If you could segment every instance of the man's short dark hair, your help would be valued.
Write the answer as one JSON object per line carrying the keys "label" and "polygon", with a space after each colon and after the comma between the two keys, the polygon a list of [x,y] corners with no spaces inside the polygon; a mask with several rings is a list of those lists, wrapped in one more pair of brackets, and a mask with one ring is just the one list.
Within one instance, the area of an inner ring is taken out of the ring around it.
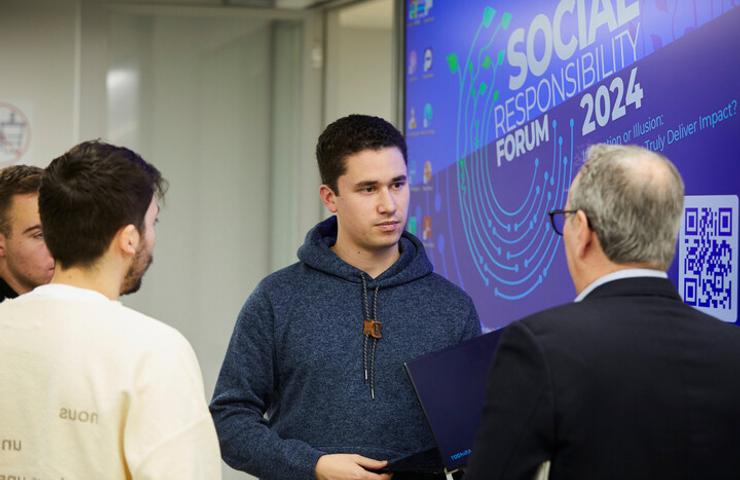
{"label": "man's short dark hair", "polygon": [[22,165],[14,165],[3,168],[0,172],[0,233],[7,237],[11,235],[8,213],[15,195],[33,194],[38,192],[39,187],[43,173],[43,169],[34,166]]}
{"label": "man's short dark hair", "polygon": [[143,234],[144,230],[144,217],[154,196],[161,200],[166,190],[167,183],[158,170],[133,151],[99,141],[87,141],[76,146],[50,163],[44,174],[39,191],[39,210],[47,247],[57,262],[65,269],[75,266],[89,266],[95,263],[105,252],[116,233],[123,227],[132,224]]}
{"label": "man's short dark hair", "polygon": [[329,186],[338,196],[337,179],[346,172],[346,158],[350,156],[365,150],[379,150],[384,148],[395,147],[401,151],[405,162],[407,161],[407,147],[403,135],[390,123],[379,117],[357,114],[353,114],[337,120],[330,124],[319,137],[316,149],[316,154],[322,183]]}

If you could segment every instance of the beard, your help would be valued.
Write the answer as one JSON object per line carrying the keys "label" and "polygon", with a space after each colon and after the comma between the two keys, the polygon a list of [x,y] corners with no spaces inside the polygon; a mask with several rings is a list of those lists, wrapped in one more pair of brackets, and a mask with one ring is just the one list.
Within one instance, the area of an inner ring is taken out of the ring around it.
{"label": "beard", "polygon": [[145,251],[144,245],[136,252],[131,265],[124,278],[121,288],[121,295],[125,295],[134,293],[138,291],[142,284],[142,280],[145,273],[154,260],[151,251]]}

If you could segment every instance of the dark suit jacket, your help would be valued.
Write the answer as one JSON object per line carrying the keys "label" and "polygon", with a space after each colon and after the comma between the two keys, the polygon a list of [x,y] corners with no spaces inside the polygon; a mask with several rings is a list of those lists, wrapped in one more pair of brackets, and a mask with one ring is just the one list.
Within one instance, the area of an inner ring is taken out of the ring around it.
{"label": "dark suit jacket", "polygon": [[583,479],[740,479],[740,329],[701,313],[683,303],[669,280],[644,277],[613,281],[596,288],[582,301],[547,310],[511,324],[502,336],[490,373],[482,420],[465,480],[496,479],[531,479],[541,462],[551,459],[550,480]]}

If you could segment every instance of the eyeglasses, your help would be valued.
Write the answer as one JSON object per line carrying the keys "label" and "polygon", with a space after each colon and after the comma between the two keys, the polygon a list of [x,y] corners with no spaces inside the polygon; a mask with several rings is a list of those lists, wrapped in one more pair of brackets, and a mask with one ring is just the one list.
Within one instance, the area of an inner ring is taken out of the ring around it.
{"label": "eyeglasses", "polygon": [[550,219],[550,223],[556,234],[562,236],[566,215],[571,214],[575,214],[578,210],[555,209],[548,212]]}

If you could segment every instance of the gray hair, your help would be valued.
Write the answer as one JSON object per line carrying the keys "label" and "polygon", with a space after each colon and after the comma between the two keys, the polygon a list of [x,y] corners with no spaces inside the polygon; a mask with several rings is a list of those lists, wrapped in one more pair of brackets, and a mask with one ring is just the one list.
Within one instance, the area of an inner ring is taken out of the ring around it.
{"label": "gray hair", "polygon": [[591,227],[595,232],[608,259],[618,264],[631,263],[645,263],[660,269],[667,269],[673,259],[683,207],[684,184],[675,166],[664,156],[634,145],[616,145],[596,144],[586,151],[586,160],[570,190],[570,209],[585,211]]}

